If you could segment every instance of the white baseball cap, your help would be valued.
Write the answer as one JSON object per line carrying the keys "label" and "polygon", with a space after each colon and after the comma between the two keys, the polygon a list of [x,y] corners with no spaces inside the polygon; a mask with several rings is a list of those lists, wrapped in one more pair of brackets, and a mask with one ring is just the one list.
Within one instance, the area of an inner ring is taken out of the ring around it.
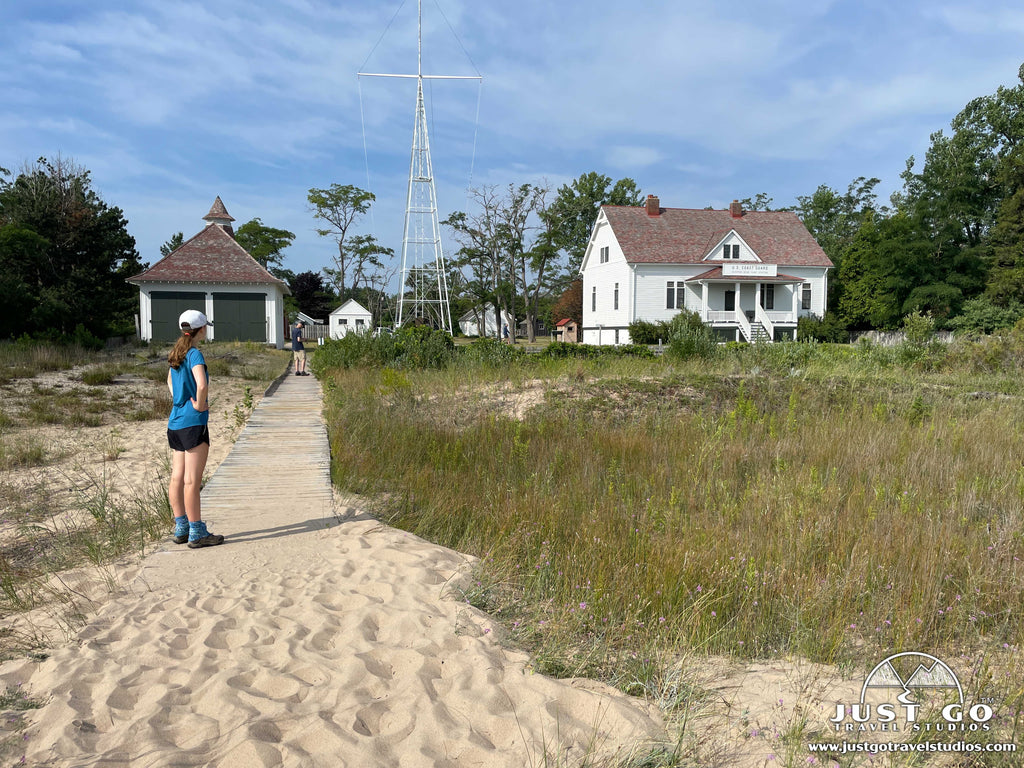
{"label": "white baseball cap", "polygon": [[208,320],[204,313],[190,309],[182,313],[179,318],[179,325],[182,330],[189,330],[194,331],[204,326],[208,325],[212,326],[214,324]]}

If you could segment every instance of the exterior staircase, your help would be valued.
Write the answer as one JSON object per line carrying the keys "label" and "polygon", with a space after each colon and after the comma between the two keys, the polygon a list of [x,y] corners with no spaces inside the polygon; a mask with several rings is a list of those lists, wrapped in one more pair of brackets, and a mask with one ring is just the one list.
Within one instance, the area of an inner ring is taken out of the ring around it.
{"label": "exterior staircase", "polygon": [[750,323],[750,334],[747,340],[751,343],[773,343],[773,340],[763,325],[759,322],[754,322]]}

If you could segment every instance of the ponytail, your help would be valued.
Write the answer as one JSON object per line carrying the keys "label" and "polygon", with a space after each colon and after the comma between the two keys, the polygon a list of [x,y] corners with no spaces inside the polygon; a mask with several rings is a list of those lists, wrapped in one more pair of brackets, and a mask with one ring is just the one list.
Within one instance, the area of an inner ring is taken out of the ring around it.
{"label": "ponytail", "polygon": [[183,330],[181,335],[168,355],[168,362],[172,368],[178,369],[184,360],[188,352],[192,345],[192,331],[187,331]]}

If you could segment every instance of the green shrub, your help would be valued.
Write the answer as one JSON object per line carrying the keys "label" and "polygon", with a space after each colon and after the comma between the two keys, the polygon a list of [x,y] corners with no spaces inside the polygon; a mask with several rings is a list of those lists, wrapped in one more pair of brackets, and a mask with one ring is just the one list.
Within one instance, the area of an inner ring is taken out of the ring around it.
{"label": "green shrub", "polygon": [[402,328],[397,333],[377,335],[350,333],[339,339],[324,340],[312,360],[313,369],[318,375],[331,369],[364,366],[388,366],[400,368],[445,368],[455,359],[455,346],[450,334],[423,326]]}
{"label": "green shrub", "polygon": [[849,343],[849,331],[846,327],[834,313],[827,313],[824,318],[810,317],[799,317],[797,325],[797,340],[802,342],[813,341],[832,343]]}
{"label": "green shrub", "polygon": [[713,329],[702,321],[699,314],[691,311],[683,310],[669,323],[669,344],[667,354],[672,357],[681,360],[695,358],[707,359],[716,356],[718,352],[718,344],[716,335]]}
{"label": "green shrub", "polygon": [[983,295],[964,302],[961,313],[947,322],[947,326],[955,332],[970,335],[975,335],[989,334],[1001,329],[1010,328],[1024,315],[1024,306],[1012,299],[1005,307],[995,305],[988,296]]}
{"label": "green shrub", "polygon": [[933,339],[935,332],[935,321],[930,313],[923,313],[919,311],[915,311],[905,317],[903,323],[903,330],[906,335],[906,339],[909,344],[920,346],[924,345]]}
{"label": "green shrub", "polygon": [[92,350],[101,350],[104,346],[104,342],[85,328],[83,324],[78,324],[71,336],[71,343],[85,349]]}
{"label": "green shrub", "polygon": [[91,386],[109,385],[113,383],[114,379],[121,371],[120,366],[107,364],[107,365],[92,366],[83,371],[80,377],[82,382]]}
{"label": "green shrub", "polygon": [[663,321],[659,322],[635,321],[629,325],[629,330],[630,338],[634,344],[639,344],[650,345],[667,342],[669,337],[669,323]]}
{"label": "green shrub", "polygon": [[564,342],[553,342],[539,353],[539,357],[556,359],[575,358],[591,359],[597,357],[600,353],[600,347],[588,344],[579,344]]}
{"label": "green shrub", "polygon": [[497,339],[483,337],[475,340],[461,350],[461,359],[466,361],[488,366],[502,367],[519,361],[525,353],[521,347],[501,342]]}

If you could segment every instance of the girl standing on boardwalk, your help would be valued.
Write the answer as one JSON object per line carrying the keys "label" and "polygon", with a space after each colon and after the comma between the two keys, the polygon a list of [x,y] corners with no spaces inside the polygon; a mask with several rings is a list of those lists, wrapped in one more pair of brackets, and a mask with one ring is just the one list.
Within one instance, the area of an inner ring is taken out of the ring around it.
{"label": "girl standing on boardwalk", "polygon": [[206,327],[212,325],[203,313],[195,310],[187,310],[178,318],[182,334],[168,355],[169,369],[167,381],[173,403],[168,422],[168,441],[173,453],[168,496],[174,517],[174,543],[187,543],[191,549],[223,544],[224,536],[210,534],[201,518],[200,503],[200,486],[210,447],[208,398],[209,382],[204,356],[196,345],[206,337]]}

